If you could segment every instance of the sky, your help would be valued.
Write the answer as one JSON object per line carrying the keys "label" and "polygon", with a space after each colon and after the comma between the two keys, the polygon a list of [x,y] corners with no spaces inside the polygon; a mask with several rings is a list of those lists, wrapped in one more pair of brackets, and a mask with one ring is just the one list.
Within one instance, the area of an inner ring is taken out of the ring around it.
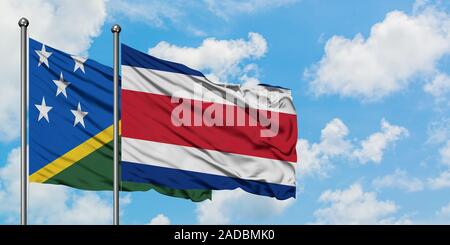
{"label": "sky", "polygon": [[[207,0],[197,1],[89,0],[83,1],[57,0],[5,0],[0,2],[0,28],[4,31],[0,40],[0,62],[2,95],[0,101],[0,224],[17,224],[19,220],[19,38],[18,18],[25,15],[30,21],[29,31],[31,37],[68,53],[86,56],[107,65],[112,65],[112,41],[111,26],[117,22],[122,26],[121,42],[158,57],[182,63],[201,71],[214,81],[253,84],[262,83],[291,88],[298,118],[297,198],[281,201],[246,193],[240,190],[213,192],[213,200],[200,203],[164,196],[153,191],[121,194],[121,224],[450,224],[450,5],[447,1],[431,0],[344,0],[340,1],[322,0]],[[87,192],[56,185],[30,184],[29,217],[31,224],[110,224],[112,220],[112,194],[107,192]]]}

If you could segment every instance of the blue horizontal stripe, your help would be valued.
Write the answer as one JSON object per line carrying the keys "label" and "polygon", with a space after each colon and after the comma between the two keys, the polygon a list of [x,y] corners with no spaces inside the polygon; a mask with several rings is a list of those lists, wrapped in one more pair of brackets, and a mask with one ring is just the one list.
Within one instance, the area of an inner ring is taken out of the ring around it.
{"label": "blue horizontal stripe", "polygon": [[121,54],[122,60],[122,65],[151,69],[169,72],[179,73],[187,75],[202,76],[204,75],[200,72],[190,68],[182,64],[177,63],[160,59],[150,55],[144,53],[130,47],[122,43],[121,47],[122,55]]}
{"label": "blue horizontal stripe", "polygon": [[[42,50],[43,44],[29,37],[29,137],[29,171],[30,175],[34,173],[40,169],[110,126],[113,122],[113,69],[88,58],[84,63],[84,72],[80,69],[74,70],[75,62],[69,54],[49,46],[45,45],[46,51],[53,53],[47,58],[49,67],[43,63],[39,65],[39,56],[36,52]],[[70,112],[76,108],[79,102],[82,110],[89,113],[84,117],[84,127],[80,124],[74,125],[75,116]],[[53,81],[61,79],[59,74],[63,74],[64,80],[70,83],[66,88],[67,98],[62,94],[56,95],[57,87]],[[40,112],[35,105],[40,105],[44,97],[47,105],[53,108],[48,112],[49,122],[45,119],[38,120]]]}
{"label": "blue horizontal stripe", "polygon": [[176,189],[202,189],[225,190],[230,190],[240,188],[246,191],[254,194],[272,197],[282,200],[294,197],[296,193],[295,186],[290,186],[236,178],[196,172],[141,164],[126,162],[121,162],[122,180],[141,183],[150,183]]}
{"label": "blue horizontal stripe", "polygon": [[292,90],[291,89],[275,85],[266,84],[262,83],[260,83],[257,85],[271,88],[276,88],[288,90]]}

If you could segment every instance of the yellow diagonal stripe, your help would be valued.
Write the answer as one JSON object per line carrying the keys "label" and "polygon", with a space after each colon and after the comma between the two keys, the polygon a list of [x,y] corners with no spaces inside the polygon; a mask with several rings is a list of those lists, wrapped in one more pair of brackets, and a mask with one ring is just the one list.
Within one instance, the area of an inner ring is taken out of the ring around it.
{"label": "yellow diagonal stripe", "polygon": [[[34,182],[43,183],[56,175],[71,166],[75,163],[82,159],[113,140],[113,125],[112,125],[100,132],[96,135],[77,146],[60,157],[52,162],[46,165],[34,173],[29,177],[29,182]],[[121,130],[121,125],[119,120],[119,133]]]}

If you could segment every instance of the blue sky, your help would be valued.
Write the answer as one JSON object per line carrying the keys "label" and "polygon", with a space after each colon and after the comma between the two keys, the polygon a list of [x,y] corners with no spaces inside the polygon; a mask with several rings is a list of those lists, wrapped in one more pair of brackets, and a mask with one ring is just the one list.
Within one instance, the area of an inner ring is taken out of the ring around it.
{"label": "blue sky", "polygon": [[[252,83],[256,81],[291,88],[298,116],[298,188],[297,199],[282,202],[237,191],[221,191],[213,193],[213,201],[197,204],[160,195],[152,191],[122,195],[122,224],[196,224],[200,223],[263,224],[347,223],[355,224],[402,223],[450,223],[450,215],[450,5],[444,1],[382,0],[355,1],[293,0],[265,1],[170,1],[88,1],[84,4],[78,2],[38,0],[31,4],[26,1],[5,1],[0,4],[0,24],[12,38],[0,41],[0,52],[5,56],[18,56],[18,18],[23,15],[30,18],[30,34],[41,41],[67,52],[85,55],[107,65],[112,65],[112,24],[118,23],[122,26],[121,41],[139,50],[184,63],[201,70],[213,79],[233,83]],[[35,186],[31,186],[31,223],[110,223],[111,193],[88,193],[57,186]],[[18,59],[0,61],[7,78],[0,83],[12,94],[2,97],[0,110],[4,124],[0,130],[0,204],[0,223],[17,223],[18,194],[14,191],[17,184],[13,175],[18,165],[17,148],[19,144],[17,124],[18,114],[17,97]]]}

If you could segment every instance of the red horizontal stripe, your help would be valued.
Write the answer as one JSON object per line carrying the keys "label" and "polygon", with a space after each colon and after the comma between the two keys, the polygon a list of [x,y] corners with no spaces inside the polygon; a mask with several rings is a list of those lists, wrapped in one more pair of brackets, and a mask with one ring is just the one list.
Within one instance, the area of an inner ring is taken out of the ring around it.
{"label": "red horizontal stripe", "polygon": [[[234,118],[237,118],[238,109],[245,117],[245,126],[180,126],[178,127],[172,124],[171,117],[172,112],[180,103],[172,103],[169,96],[146,93],[127,90],[122,90],[122,135],[125,137],[179,145],[253,156],[295,162],[297,161],[295,146],[297,141],[297,122],[296,115],[283,113],[279,113],[279,127],[278,134],[273,137],[260,137],[261,130],[266,128],[259,123],[255,126],[249,126],[250,115],[248,108],[246,110],[236,106],[182,99],[191,102],[192,119],[195,111],[202,111],[202,115],[208,107],[213,105],[223,107],[224,115],[226,115],[227,107],[234,110]],[[221,121],[225,124],[225,118],[220,118]],[[258,110],[258,113],[266,111]],[[271,117],[270,111],[268,117]]]}

